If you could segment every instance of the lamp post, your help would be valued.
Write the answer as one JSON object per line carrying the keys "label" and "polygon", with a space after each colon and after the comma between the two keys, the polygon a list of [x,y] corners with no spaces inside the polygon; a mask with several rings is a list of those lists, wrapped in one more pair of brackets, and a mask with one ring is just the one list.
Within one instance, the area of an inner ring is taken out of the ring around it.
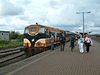
{"label": "lamp post", "polygon": [[84,37],[84,17],[86,13],[89,14],[87,13],[92,13],[90,12],[76,12],[76,14],[82,14],[83,18],[83,39]]}

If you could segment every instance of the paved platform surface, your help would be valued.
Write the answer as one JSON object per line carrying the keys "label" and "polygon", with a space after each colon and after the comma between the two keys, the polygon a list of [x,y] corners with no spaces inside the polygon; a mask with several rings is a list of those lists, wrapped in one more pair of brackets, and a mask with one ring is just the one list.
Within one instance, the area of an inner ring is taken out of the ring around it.
{"label": "paved platform surface", "polygon": [[26,65],[23,66],[18,69],[15,70],[7,74],[8,75],[100,75],[100,43],[94,41],[93,43],[95,44],[91,47],[91,48],[89,53],[86,53],[86,52],[82,54],[80,52],[79,54],[79,50],[77,44],[73,52],[70,51],[69,44],[66,44],[65,51],[63,51],[61,52],[59,48],[42,57],[34,61],[32,61]]}

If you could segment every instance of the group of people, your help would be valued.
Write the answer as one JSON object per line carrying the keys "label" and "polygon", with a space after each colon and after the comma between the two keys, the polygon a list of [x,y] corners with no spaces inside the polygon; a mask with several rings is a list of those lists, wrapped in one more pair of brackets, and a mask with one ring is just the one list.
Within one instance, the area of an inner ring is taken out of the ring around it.
{"label": "group of people", "polygon": [[[82,38],[82,35],[80,33],[77,38],[78,40],[77,43],[78,41],[78,45],[80,53],[84,53],[86,51],[88,53],[90,49],[90,46],[93,45],[92,39],[91,39],[87,33],[84,38],[83,36]],[[75,47],[75,43],[74,45],[75,42],[75,38],[76,38],[74,35],[71,35],[70,42],[71,51],[73,51],[73,48]]]}
{"label": "group of people", "polygon": [[[86,51],[88,53],[90,49],[90,46],[93,45],[92,39],[91,39],[87,33],[84,38],[83,36],[82,38],[82,35],[80,34],[77,36],[76,37],[74,34],[70,35],[70,46],[72,53],[76,43],[78,43],[78,45],[80,53],[84,53]],[[66,42],[66,37],[64,31],[62,34],[61,32],[59,38],[60,46],[60,50],[63,51],[64,51],[64,47]],[[51,34],[51,49],[54,50],[54,36],[55,35]]]}
{"label": "group of people", "polygon": [[[60,47],[61,51],[64,51],[64,48],[66,40],[65,33],[63,32],[64,33],[60,33],[59,37]],[[51,49],[54,50],[54,35],[52,33],[50,38],[51,42]]]}

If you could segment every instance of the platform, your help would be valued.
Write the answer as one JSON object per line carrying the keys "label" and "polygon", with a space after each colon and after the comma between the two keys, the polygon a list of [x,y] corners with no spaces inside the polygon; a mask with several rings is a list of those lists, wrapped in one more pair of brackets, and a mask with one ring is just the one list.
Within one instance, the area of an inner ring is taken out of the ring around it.
{"label": "platform", "polygon": [[[79,51],[77,43],[76,46],[73,52],[71,52],[68,42],[65,46],[65,50],[64,51],[60,51],[60,48],[59,47],[54,50],[49,52],[42,56],[36,59],[35,60],[31,60],[32,61],[16,69],[11,71],[12,72],[10,72],[5,75],[100,75],[100,43],[99,43],[95,41],[93,41],[94,45],[92,47],[91,45],[90,51],[91,52],[87,53],[86,52],[82,54]],[[34,55],[33,57],[30,58],[32,59],[32,58],[34,59]]]}

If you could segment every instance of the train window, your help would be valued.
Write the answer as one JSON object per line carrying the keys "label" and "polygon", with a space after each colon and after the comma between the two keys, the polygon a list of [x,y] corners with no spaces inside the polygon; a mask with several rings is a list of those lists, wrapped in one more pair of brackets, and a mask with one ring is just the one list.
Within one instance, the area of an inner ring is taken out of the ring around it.
{"label": "train window", "polygon": [[61,36],[60,35],[60,33],[57,33],[57,37]]}
{"label": "train window", "polygon": [[45,33],[45,27],[44,29],[43,27],[39,29],[40,34],[41,33]]}
{"label": "train window", "polygon": [[31,32],[37,32],[38,31],[38,27],[32,27],[28,30]]}
{"label": "train window", "polygon": [[57,37],[57,32],[55,32],[55,37]]}
{"label": "train window", "polygon": [[51,35],[52,33],[55,38],[55,32],[51,32]]}
{"label": "train window", "polygon": [[38,29],[33,28],[29,30],[32,32],[34,32]]}
{"label": "train window", "polygon": [[29,32],[29,28],[26,28],[24,32],[24,33],[28,33]]}

